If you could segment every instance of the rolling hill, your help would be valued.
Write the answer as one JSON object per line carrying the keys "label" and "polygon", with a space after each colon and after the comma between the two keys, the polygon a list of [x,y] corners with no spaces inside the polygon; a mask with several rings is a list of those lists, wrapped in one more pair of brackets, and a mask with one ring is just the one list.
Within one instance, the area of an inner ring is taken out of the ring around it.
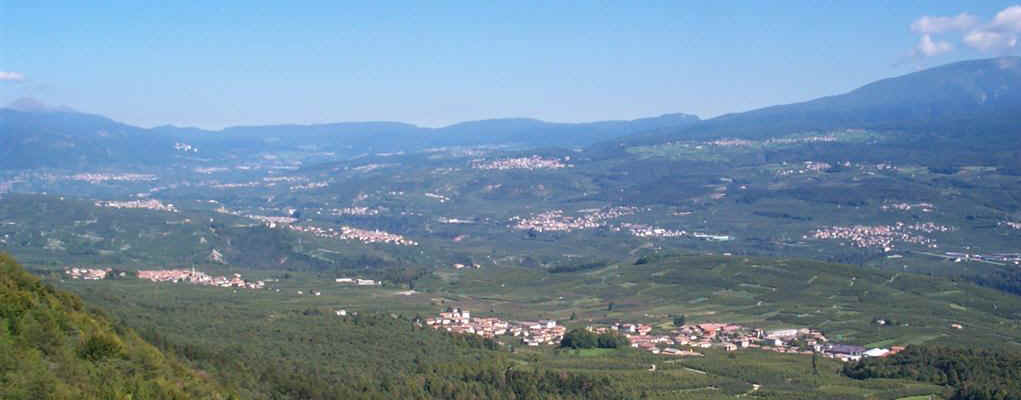
{"label": "rolling hill", "polygon": [[243,266],[253,268],[276,268],[286,259],[286,267],[301,269],[319,267],[324,263],[294,251],[298,238],[289,231],[268,229],[263,224],[241,217],[210,212],[185,211],[180,213],[142,209],[121,209],[97,206],[93,201],[51,196],[13,194],[0,198],[0,248],[15,255],[27,265],[93,263],[139,267],[157,264],[186,265],[211,263]]}

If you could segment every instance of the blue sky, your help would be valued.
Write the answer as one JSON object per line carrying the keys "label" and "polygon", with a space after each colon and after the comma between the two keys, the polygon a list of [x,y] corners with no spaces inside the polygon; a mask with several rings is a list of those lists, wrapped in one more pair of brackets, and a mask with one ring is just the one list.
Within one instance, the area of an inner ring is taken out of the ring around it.
{"label": "blue sky", "polygon": [[878,3],[809,1],[801,2],[611,2],[525,1],[503,2],[315,2],[203,2],[76,2],[70,3],[0,0],[0,105],[25,96],[144,126],[171,124],[216,128],[232,125],[388,120],[438,126],[459,121],[500,117],[531,117],[554,121],[627,119],[679,111],[706,117],[844,92],[872,81],[952,61],[1019,53],[1012,2],[891,1]]}

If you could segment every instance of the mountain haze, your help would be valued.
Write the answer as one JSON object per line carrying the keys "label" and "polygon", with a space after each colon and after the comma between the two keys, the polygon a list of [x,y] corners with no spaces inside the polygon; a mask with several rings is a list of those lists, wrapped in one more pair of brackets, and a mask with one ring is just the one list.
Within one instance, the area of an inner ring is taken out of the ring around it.
{"label": "mountain haze", "polygon": [[[145,129],[117,122],[105,117],[77,112],[62,108],[56,109],[25,101],[15,103],[16,108],[0,108],[0,168],[74,167],[134,163],[164,163],[172,160],[174,139],[163,135],[156,135]],[[138,151],[144,149],[153,151]]]}
{"label": "mountain haze", "polygon": [[[525,147],[580,147],[651,129],[680,128],[697,122],[699,117],[683,114],[672,114],[629,121],[610,121],[583,123],[556,123],[530,119],[496,119],[466,122],[440,128],[427,128],[399,122],[350,122],[305,125],[293,124],[230,127],[217,131],[166,125],[148,129],[124,124],[102,116],[78,112],[64,107],[54,108],[31,99],[21,99],[0,112],[0,168],[85,167],[95,168],[121,164],[141,164],[159,165],[184,159],[227,157],[231,154],[277,151],[309,151],[330,152],[342,157],[374,152],[415,151],[440,146],[513,145]],[[175,151],[176,142],[198,147],[199,152]]]}
{"label": "mountain haze", "polygon": [[[229,127],[218,131],[168,126],[147,129],[120,123],[108,118],[45,105],[32,100],[19,100],[9,108],[0,109],[0,168],[79,167],[101,168],[121,164],[161,165],[191,159],[215,159],[280,151],[311,152],[342,158],[377,152],[417,151],[433,147],[495,145],[511,145],[519,147],[583,147],[599,143],[618,145],[654,144],[679,140],[729,137],[761,139],[803,132],[843,129],[869,129],[929,135],[945,141],[971,146],[1006,145],[1016,144],[1019,128],[1012,122],[1021,112],[1021,59],[1017,56],[959,62],[874,82],[847,93],[793,104],[775,106],[703,120],[693,115],[671,114],[628,121],[606,121],[583,123],[556,123],[524,118],[508,118],[463,122],[440,128],[429,128],[398,122],[349,122],[304,125],[292,124]],[[176,142],[198,147],[199,152],[175,151]]]}

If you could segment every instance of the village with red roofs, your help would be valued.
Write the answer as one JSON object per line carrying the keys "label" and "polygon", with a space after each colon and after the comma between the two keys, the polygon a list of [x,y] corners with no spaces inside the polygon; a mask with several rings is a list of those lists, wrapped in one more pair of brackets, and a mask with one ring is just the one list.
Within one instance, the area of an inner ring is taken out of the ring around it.
{"label": "village with red roofs", "polygon": [[[656,329],[651,324],[624,322],[618,322],[605,326],[586,326],[585,329],[597,334],[613,333],[627,338],[630,347],[655,354],[674,356],[703,356],[699,351],[705,349],[721,349],[729,352],[750,349],[783,353],[815,354],[844,361],[856,361],[866,357],[885,357],[901,351],[905,347],[876,348],[870,349],[860,346],[831,343],[821,331],[807,328],[792,328],[767,331],[731,323],[708,323],[684,324],[671,330]],[[511,339],[528,346],[559,345],[568,329],[554,320],[524,321],[508,321],[493,317],[472,316],[470,311],[457,308],[449,308],[435,317],[427,318],[421,322],[436,329],[458,334],[472,334],[499,341],[504,338]]]}

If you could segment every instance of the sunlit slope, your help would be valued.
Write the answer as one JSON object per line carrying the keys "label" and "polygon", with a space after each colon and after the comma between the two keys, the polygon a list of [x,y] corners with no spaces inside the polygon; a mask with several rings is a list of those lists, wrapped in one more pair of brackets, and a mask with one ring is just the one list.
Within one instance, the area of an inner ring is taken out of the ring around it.
{"label": "sunlit slope", "polygon": [[129,330],[113,324],[100,314],[88,310],[77,296],[54,289],[28,274],[9,256],[0,253],[0,397],[18,399],[113,399],[134,398],[139,399],[230,398],[229,394],[199,374],[170,359]]}

